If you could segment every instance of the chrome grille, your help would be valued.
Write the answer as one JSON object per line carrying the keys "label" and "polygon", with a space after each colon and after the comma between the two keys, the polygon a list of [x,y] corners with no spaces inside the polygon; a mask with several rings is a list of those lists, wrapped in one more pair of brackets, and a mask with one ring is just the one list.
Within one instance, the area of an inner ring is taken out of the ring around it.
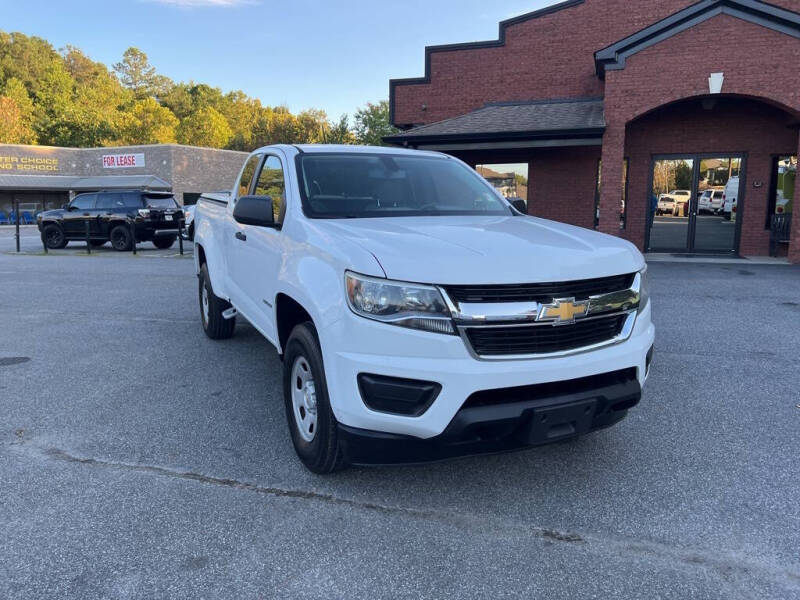
{"label": "chrome grille", "polygon": [[548,324],[513,326],[495,326],[473,327],[465,329],[466,336],[475,353],[481,356],[490,356],[544,354],[567,351],[595,345],[612,339],[621,333],[627,317],[625,314],[579,321],[571,325],[555,326]]}

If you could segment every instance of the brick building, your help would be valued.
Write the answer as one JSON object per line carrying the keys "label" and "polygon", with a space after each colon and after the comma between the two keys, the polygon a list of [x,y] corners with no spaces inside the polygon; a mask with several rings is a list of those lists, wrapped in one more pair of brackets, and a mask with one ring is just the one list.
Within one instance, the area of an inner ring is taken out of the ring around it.
{"label": "brick building", "polygon": [[[473,166],[526,173],[528,213],[620,235],[646,251],[767,255],[770,251],[770,230],[774,214],[789,214],[800,185],[796,178],[800,117],[800,0],[636,0],[570,0],[502,22],[497,40],[425,48],[425,77],[390,81],[391,121],[403,131],[386,141],[410,147],[441,150],[459,157]],[[790,243],[777,248],[793,262],[800,262],[800,219],[793,219]],[[729,206],[702,204],[710,190],[725,192]]]}
{"label": "brick building", "polygon": [[178,202],[191,203],[202,192],[230,188],[248,153],[168,144],[99,148],[71,148],[0,144],[0,219],[7,220],[16,201],[21,211],[32,215],[35,211],[59,207],[77,193],[105,189],[141,189],[173,191]]}

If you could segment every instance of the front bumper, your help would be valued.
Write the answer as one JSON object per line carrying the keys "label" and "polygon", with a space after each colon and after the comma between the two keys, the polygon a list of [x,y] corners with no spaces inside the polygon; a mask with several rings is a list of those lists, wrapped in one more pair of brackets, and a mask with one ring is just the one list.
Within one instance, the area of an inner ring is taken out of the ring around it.
{"label": "front bumper", "polygon": [[[637,317],[631,336],[623,342],[591,351],[566,356],[529,359],[490,361],[477,359],[471,356],[461,337],[412,330],[367,320],[346,311],[340,319],[319,331],[331,406],[338,421],[344,428],[343,440],[355,435],[351,429],[430,440],[444,434],[468,398],[477,392],[571,380],[629,369],[634,369],[634,378],[641,390],[647,375],[647,355],[653,346],[654,332],[648,303]],[[361,373],[434,382],[441,385],[441,390],[432,405],[420,416],[405,416],[375,411],[368,408],[362,400],[357,380]]]}
{"label": "front bumper", "polygon": [[[442,434],[428,439],[362,430],[339,424],[340,447],[346,461],[351,464],[401,464],[426,462],[468,455],[504,452],[558,442],[611,426],[622,420],[629,409],[638,404],[642,393],[634,368],[610,374],[566,382],[560,388],[562,392],[544,396],[541,391],[554,387],[548,384],[496,391],[490,394],[479,394],[471,398],[458,412]],[[505,395],[509,401],[491,402],[492,398],[503,400]]]}

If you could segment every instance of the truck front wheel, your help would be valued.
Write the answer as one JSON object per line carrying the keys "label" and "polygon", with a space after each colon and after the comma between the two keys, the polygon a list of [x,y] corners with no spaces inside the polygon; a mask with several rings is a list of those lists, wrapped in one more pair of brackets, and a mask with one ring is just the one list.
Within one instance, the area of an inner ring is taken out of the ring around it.
{"label": "truck front wheel", "polygon": [[330,406],[321,352],[316,331],[312,323],[308,322],[296,326],[291,333],[287,342],[283,362],[283,388],[286,414],[292,440],[297,455],[310,471],[320,474],[330,473],[345,466],[338,446],[337,423]]}
{"label": "truck front wheel", "polygon": [[222,314],[232,306],[228,303],[214,294],[208,273],[207,265],[204,264],[201,268],[199,276],[199,298],[201,321],[204,331],[209,338],[217,340],[230,338],[234,334],[235,324],[235,317],[226,320]]}

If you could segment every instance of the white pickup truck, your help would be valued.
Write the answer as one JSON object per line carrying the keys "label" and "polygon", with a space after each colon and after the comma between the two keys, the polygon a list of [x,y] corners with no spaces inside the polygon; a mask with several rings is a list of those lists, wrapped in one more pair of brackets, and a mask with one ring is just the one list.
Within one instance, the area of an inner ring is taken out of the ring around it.
{"label": "white pickup truck", "polygon": [[201,195],[195,217],[195,255],[202,326],[212,340],[231,337],[237,315],[241,315],[278,349],[283,361],[283,393],[287,420],[296,452],[311,472],[326,473],[348,464],[384,464],[418,462],[469,454],[505,451],[564,440],[618,423],[639,401],[652,359],[654,336],[643,255],[631,244],[615,237],[522,214],[467,165],[448,155],[390,148],[279,145],[259,149],[249,156],[230,194]]}

